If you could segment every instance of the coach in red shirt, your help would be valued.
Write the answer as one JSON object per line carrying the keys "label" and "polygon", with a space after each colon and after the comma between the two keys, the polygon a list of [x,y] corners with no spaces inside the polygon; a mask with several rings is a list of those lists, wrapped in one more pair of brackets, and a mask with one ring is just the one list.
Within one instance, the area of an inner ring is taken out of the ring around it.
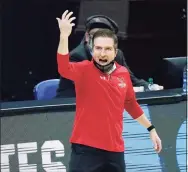
{"label": "coach in red shirt", "polygon": [[71,172],[98,172],[102,171],[109,172],[125,172],[124,151],[124,142],[122,137],[123,123],[123,113],[124,109],[135,119],[149,131],[151,139],[157,152],[161,152],[161,142],[155,129],[155,128],[146,117],[136,100],[135,95],[128,70],[124,67],[119,65],[114,61],[117,52],[118,40],[115,34],[111,31],[107,29],[102,29],[96,32],[93,37],[93,61],[85,61],[74,63],[69,61],[68,38],[71,33],[74,23],[71,22],[76,18],[71,16],[72,12],[65,11],[63,14],[61,19],[57,18],[60,30],[60,39],[57,56],[58,70],[61,76],[74,81],[76,92],[76,111],[75,122],[74,122],[72,135],[70,139],[72,146],[71,161],[70,159],[69,170]]}

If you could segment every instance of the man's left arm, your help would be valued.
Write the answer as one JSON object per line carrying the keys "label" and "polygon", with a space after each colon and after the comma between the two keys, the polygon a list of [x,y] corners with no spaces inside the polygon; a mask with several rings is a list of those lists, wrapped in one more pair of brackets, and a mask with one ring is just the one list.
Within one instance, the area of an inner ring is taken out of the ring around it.
{"label": "man's left arm", "polygon": [[135,93],[133,89],[132,83],[130,79],[130,75],[127,71],[127,90],[126,97],[124,105],[125,110],[133,117],[133,119],[137,120],[139,123],[141,125],[148,129],[150,133],[150,137],[154,145],[154,148],[158,154],[160,152],[162,148],[161,141],[154,127],[151,123],[147,118],[137,101],[136,98]]}

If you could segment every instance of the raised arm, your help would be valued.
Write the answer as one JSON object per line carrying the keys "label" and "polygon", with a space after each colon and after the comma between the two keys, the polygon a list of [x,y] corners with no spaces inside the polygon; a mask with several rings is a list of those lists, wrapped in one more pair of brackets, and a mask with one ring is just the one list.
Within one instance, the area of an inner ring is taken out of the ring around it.
{"label": "raised arm", "polygon": [[61,19],[59,18],[55,18],[57,19],[60,31],[60,37],[58,49],[57,55],[58,71],[60,75],[66,78],[74,81],[81,75],[83,70],[82,67],[84,66],[85,62],[80,62],[76,63],[72,62],[69,61],[69,55],[68,40],[70,35],[72,31],[72,28],[75,24],[71,22],[75,19],[75,17],[71,17],[73,13],[74,12],[69,12],[67,9],[63,14]]}

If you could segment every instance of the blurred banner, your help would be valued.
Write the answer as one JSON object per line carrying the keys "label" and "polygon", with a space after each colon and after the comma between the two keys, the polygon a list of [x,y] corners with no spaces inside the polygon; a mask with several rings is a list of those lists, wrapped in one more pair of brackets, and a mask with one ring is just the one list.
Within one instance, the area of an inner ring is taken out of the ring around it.
{"label": "blurred banner", "polygon": [[[57,110],[48,110],[50,111],[36,113],[32,112],[29,113],[25,112],[8,112],[7,117],[1,117],[1,171],[4,172],[60,172],[67,172],[70,153],[71,149],[70,148],[69,138],[71,133],[75,111],[61,112]],[[186,101],[179,102],[181,103],[150,106],[142,105],[142,107],[147,116],[152,122],[155,125],[163,143],[163,150],[159,155],[155,153],[147,131],[135,121],[125,112],[124,115],[124,126],[123,135],[125,142],[126,149],[125,152],[125,159],[127,168],[126,172],[134,172],[138,171],[151,172],[186,172]],[[6,111],[4,115],[6,116]]]}

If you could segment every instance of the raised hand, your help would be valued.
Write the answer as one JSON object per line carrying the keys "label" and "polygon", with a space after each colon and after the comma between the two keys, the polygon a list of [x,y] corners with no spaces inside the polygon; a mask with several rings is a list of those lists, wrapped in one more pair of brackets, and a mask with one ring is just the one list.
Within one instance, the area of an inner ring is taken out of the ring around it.
{"label": "raised hand", "polygon": [[60,19],[61,18],[56,18],[58,22],[59,27],[61,35],[61,37],[69,37],[69,35],[70,35],[72,31],[72,27],[76,25],[75,24],[71,22],[77,18],[75,17],[71,17],[73,13],[74,12],[70,12],[67,10],[62,14],[62,18]]}

